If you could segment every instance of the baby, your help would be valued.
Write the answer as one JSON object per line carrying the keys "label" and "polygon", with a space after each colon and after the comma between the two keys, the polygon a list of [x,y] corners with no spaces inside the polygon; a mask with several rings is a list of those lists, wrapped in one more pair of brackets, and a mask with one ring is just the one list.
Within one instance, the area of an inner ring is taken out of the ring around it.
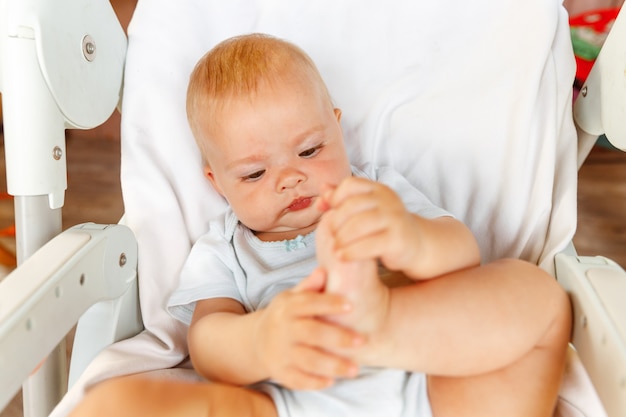
{"label": "baby", "polygon": [[[431,202],[394,170],[377,166],[375,179],[349,164],[340,123],[341,111],[335,108],[324,83],[311,59],[295,45],[267,35],[252,34],[226,40],[207,53],[191,74],[187,104],[189,122],[204,159],[204,175],[229,204],[229,211],[211,223],[208,232],[196,242],[181,274],[180,286],[167,303],[170,313],[189,325],[188,341],[190,357],[197,372],[212,382],[194,383],[148,379],[141,376],[122,377],[96,385],[76,411],[82,415],[129,415],[294,416],[348,415],[369,416],[551,416],[557,396],[569,335],[570,319],[568,299],[553,279],[535,266],[518,260],[504,260],[481,266],[477,244],[468,227]],[[408,277],[411,285],[389,288],[378,279],[378,265]],[[109,398],[118,398],[125,406],[119,410]]]}

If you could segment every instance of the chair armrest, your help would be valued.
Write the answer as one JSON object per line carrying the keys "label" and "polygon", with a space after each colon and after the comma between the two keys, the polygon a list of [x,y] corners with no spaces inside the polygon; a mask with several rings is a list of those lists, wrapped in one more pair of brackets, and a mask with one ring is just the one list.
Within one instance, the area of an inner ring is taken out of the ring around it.
{"label": "chair armrest", "polygon": [[136,285],[137,248],[135,239],[129,228],[119,225],[106,225],[84,224],[72,228],[60,234],[49,242],[0,282],[0,353],[0,410],[4,407],[19,389],[22,382],[68,333],[87,309],[99,302],[117,299]]}
{"label": "chair armrest", "polygon": [[555,257],[557,279],[569,294],[572,302],[574,316],[572,341],[591,379],[608,414],[612,417],[626,416],[626,273],[618,264],[604,257],[583,257],[561,253]]}

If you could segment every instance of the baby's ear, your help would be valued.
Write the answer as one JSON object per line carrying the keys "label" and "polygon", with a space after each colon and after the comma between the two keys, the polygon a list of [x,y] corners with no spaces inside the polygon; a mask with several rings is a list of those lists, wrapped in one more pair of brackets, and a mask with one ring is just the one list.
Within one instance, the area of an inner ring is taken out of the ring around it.
{"label": "baby's ear", "polygon": [[203,172],[205,177],[208,178],[212,185],[218,193],[222,195],[223,197],[223,193],[216,180],[213,172],[210,166],[206,164],[203,168]]}

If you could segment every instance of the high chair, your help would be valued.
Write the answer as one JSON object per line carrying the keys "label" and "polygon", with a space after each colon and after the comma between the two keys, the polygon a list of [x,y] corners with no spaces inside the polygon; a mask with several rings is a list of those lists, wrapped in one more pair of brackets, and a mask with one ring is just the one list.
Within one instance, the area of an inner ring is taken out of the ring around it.
{"label": "high chair", "polygon": [[[139,1],[130,25],[128,46],[108,2],[101,0],[0,0],[0,86],[3,96],[9,192],[15,196],[19,267],[0,284],[0,406],[4,406],[24,382],[26,416],[64,416],[79,402],[86,388],[109,377],[146,371],[173,378],[198,379],[187,360],[186,328],[167,314],[165,304],[193,242],[204,233],[209,220],[225,209],[225,203],[202,176],[202,162],[186,122],[185,101],[187,79],[198,58],[219,41],[237,34],[263,31],[292,41],[312,55],[338,107],[343,110],[342,124],[352,162],[394,166],[437,204],[465,222],[477,237],[484,262],[503,257],[525,258],[554,274],[570,294],[576,316],[569,359],[556,417],[620,417],[626,415],[626,313],[620,299],[626,291],[626,273],[605,257],[579,257],[570,243],[576,228],[576,173],[598,135],[604,133],[619,147],[626,149],[625,119],[626,17],[620,16],[572,112],[572,85],[575,70],[566,12],[558,0],[452,2],[374,1],[189,0],[182,2],[163,0]],[[107,119],[119,100],[124,71],[122,110],[122,187],[126,214],[120,225],[81,224],[60,234],[59,216],[65,185],[63,129],[92,127]],[[62,348],[54,348],[79,318],[68,385]],[[29,375],[45,357],[50,357],[39,370]]]}

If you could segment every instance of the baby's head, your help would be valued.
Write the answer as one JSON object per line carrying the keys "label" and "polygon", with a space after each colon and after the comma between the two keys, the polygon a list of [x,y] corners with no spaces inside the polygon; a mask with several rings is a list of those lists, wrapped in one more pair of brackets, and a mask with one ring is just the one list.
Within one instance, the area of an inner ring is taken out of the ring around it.
{"label": "baby's head", "polygon": [[262,93],[265,88],[279,88],[286,82],[298,81],[318,90],[329,106],[333,106],[328,90],[315,65],[308,55],[295,45],[280,39],[264,34],[251,34],[230,38],[217,45],[200,59],[191,75],[187,93],[187,115],[193,134],[204,154],[203,138],[219,118],[218,113],[225,110],[229,101],[242,98],[253,98]]}
{"label": "baby's head", "polygon": [[267,35],[254,34],[232,38],[221,43],[200,59],[191,76],[187,96],[187,112],[190,125],[204,159],[206,175],[218,191],[226,198],[241,222],[257,233],[260,238],[279,240],[294,237],[314,229],[321,215],[315,206],[323,184],[336,185],[344,178],[350,175],[350,166],[346,153],[339,121],[341,112],[334,108],[325,84],[311,59],[299,48],[290,43]]}

